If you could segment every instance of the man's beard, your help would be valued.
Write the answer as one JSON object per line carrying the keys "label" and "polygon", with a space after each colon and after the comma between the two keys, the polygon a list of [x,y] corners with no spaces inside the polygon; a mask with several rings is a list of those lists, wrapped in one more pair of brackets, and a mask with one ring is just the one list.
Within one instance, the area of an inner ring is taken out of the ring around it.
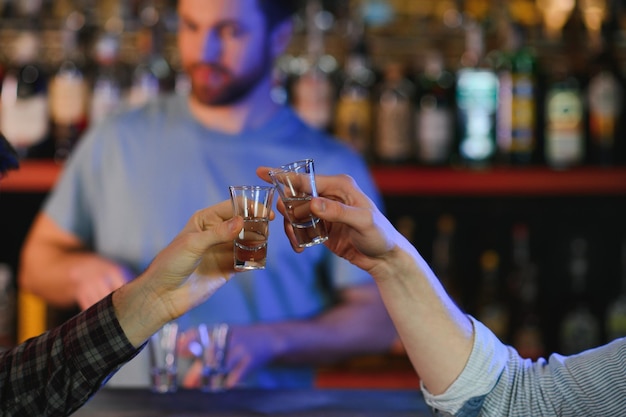
{"label": "man's beard", "polygon": [[[191,65],[187,70],[190,75],[191,85],[191,94],[197,101],[207,106],[225,106],[235,104],[239,102],[250,94],[259,84],[263,79],[271,75],[271,61],[267,54],[263,54],[260,62],[244,74],[236,78],[227,68],[215,63],[196,63]],[[202,69],[206,70],[205,76],[214,77],[218,78],[212,86],[210,81],[205,80],[201,83],[196,82],[193,75],[195,70],[200,70]]]}

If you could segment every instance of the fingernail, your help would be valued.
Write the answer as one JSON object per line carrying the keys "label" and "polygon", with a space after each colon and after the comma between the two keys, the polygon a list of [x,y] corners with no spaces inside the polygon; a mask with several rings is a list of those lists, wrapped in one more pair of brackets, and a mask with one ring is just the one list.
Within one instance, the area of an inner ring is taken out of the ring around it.
{"label": "fingernail", "polygon": [[326,205],[324,200],[318,199],[314,199],[312,202],[312,204],[314,204],[317,211],[320,212],[324,212],[326,208]]}

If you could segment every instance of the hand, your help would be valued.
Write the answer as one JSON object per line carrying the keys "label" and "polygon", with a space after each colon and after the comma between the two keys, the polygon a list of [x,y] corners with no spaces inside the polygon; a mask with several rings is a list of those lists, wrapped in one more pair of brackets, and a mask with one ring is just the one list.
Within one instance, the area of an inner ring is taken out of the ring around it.
{"label": "hand", "polygon": [[[351,177],[346,175],[330,176],[316,175],[316,184],[319,197],[311,200],[311,211],[317,216],[326,221],[329,237],[325,244],[331,251],[370,273],[375,277],[375,267],[381,263],[382,258],[399,245],[407,247],[408,243],[383,215],[375,205],[360,189]],[[285,208],[282,201],[278,201],[277,208],[285,217],[284,223],[285,231],[295,251],[300,252],[305,249],[297,246],[293,230],[285,215]],[[256,174],[265,181],[271,182],[268,172],[271,168],[265,167],[259,167]]]}
{"label": "hand", "polygon": [[76,300],[80,308],[84,310],[90,307],[97,302],[110,293],[134,278],[135,274],[128,268],[98,256],[94,255],[81,261],[69,271],[69,277],[73,281],[76,292]]}
{"label": "hand", "polygon": [[[227,200],[203,210],[197,211],[181,232],[165,249],[160,252],[148,268],[145,274],[150,276],[150,286],[157,295],[156,299],[170,309],[171,319],[176,318],[203,302],[231,277],[234,272],[233,259],[233,241],[243,226],[243,219],[239,216],[233,217],[231,201]],[[271,213],[270,220],[275,216]]]}
{"label": "hand", "polygon": [[[230,278],[234,272],[233,257],[233,241],[243,227],[243,220],[240,216],[232,217],[232,208],[230,199],[195,213],[185,227],[173,241],[157,255],[146,271],[139,277],[113,293],[113,301],[118,319],[130,342],[136,347],[165,323],[177,318],[206,300]],[[273,211],[270,215],[270,220],[274,218]]]}

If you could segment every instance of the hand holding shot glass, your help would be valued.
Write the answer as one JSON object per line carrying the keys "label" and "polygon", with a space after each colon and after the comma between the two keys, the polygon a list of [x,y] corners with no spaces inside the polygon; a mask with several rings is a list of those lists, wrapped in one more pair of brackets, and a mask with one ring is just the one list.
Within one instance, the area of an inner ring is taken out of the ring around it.
{"label": "hand holding shot glass", "polygon": [[244,220],[244,226],[234,243],[234,268],[240,271],[258,269],[264,269],[266,264],[267,250],[267,241],[269,233],[269,222],[272,206],[274,187],[266,186],[229,186],[234,215],[242,216]]}
{"label": "hand holding shot glass", "polygon": [[311,158],[290,163],[270,171],[269,174],[278,191],[285,206],[288,219],[292,226],[299,247],[308,247],[325,242],[328,238],[326,227],[323,221],[312,214],[310,210],[310,202],[313,197],[318,197],[315,183],[314,162]]}

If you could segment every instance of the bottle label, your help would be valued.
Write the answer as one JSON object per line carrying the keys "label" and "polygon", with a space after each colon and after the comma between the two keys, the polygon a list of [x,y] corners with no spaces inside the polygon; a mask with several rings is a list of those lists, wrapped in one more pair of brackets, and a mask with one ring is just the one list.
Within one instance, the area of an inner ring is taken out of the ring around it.
{"label": "bottle label", "polygon": [[453,137],[452,127],[453,125],[453,117],[450,111],[445,109],[429,107],[422,107],[417,115],[416,122],[416,127],[418,146],[418,157],[421,162],[430,163],[444,163],[452,151]]}
{"label": "bottle label", "polygon": [[616,120],[621,110],[621,92],[619,84],[613,75],[608,72],[602,72],[596,76],[589,82],[588,93],[590,117],[590,126],[591,136],[594,141],[605,143],[610,146],[613,142],[616,124]]}
{"label": "bottle label", "polygon": [[465,160],[480,162],[488,160],[495,152],[496,147],[495,116],[499,84],[498,78],[494,72],[485,70],[474,70],[468,69],[459,71],[457,91],[457,100],[462,122],[462,135],[460,147],[461,154]]}
{"label": "bottle label", "polygon": [[347,143],[358,152],[364,155],[368,152],[370,144],[371,130],[371,103],[367,98],[355,97],[344,97],[339,100],[337,107],[336,122],[336,129],[335,134],[343,141]]}
{"label": "bottle label", "polygon": [[63,125],[71,125],[79,123],[84,120],[87,106],[87,86],[82,76],[75,76],[68,74],[62,74],[57,76],[51,81],[49,89],[50,101],[50,111],[53,122]]}
{"label": "bottle label", "polygon": [[513,89],[511,115],[512,140],[511,145],[511,152],[515,153],[530,152],[534,147],[535,106],[534,91],[534,81],[530,76],[523,74],[513,74]]}
{"label": "bottle label", "polygon": [[545,154],[548,164],[555,166],[565,166],[580,163],[584,155],[583,144],[583,133],[582,128],[583,106],[580,95],[577,90],[563,90],[550,92],[547,99],[547,116],[546,137]]}
{"label": "bottle label", "polygon": [[378,157],[383,160],[394,161],[404,160],[411,156],[411,148],[412,138],[411,131],[412,125],[411,121],[412,109],[409,100],[392,93],[387,94],[383,93],[380,102],[378,110],[377,149]]}
{"label": "bottle label", "polygon": [[2,111],[0,111],[0,129],[9,141],[16,147],[29,147],[38,143],[44,140],[48,132],[49,127],[48,120],[48,102],[45,95],[37,95],[37,96],[24,99],[17,99],[9,104],[3,99]]}

